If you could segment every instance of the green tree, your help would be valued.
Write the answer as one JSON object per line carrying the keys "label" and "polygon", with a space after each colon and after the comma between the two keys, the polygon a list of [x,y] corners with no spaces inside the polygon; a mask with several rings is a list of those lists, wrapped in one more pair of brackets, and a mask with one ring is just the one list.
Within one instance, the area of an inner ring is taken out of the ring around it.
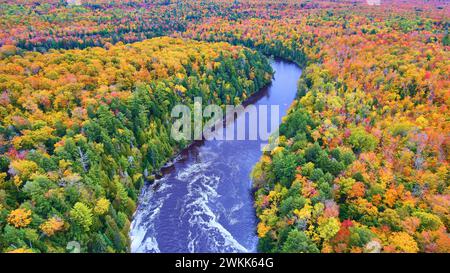
{"label": "green tree", "polygon": [[443,223],[439,217],[435,215],[429,213],[423,212],[414,212],[412,215],[420,219],[420,227],[418,227],[422,230],[436,230],[443,226]]}
{"label": "green tree", "polygon": [[297,165],[296,155],[294,154],[288,154],[280,153],[276,155],[275,154],[273,161],[273,169],[277,180],[283,185],[287,187],[289,187],[295,176],[295,172]]}
{"label": "green tree", "polygon": [[83,228],[85,232],[89,231],[93,223],[93,218],[92,211],[89,207],[84,204],[80,202],[77,202],[74,206],[70,212],[70,215],[74,222]]}
{"label": "green tree", "polygon": [[286,240],[282,248],[282,252],[287,253],[319,253],[319,249],[317,247],[305,233],[296,229],[295,229],[291,231],[290,231]]}
{"label": "green tree", "polygon": [[349,138],[348,139],[348,143],[352,146],[354,151],[357,152],[362,152],[373,151],[376,147],[378,144],[378,139],[374,136],[367,132],[364,128],[358,127],[358,128],[351,130],[351,134]]}
{"label": "green tree", "polygon": [[319,236],[325,240],[326,241],[332,238],[336,235],[340,228],[340,224],[339,220],[333,217],[334,218],[329,218],[319,224],[318,230]]}

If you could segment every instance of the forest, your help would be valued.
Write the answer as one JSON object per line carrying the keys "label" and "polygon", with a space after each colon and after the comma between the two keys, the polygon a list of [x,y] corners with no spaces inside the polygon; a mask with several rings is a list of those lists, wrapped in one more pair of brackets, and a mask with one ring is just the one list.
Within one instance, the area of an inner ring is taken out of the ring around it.
{"label": "forest", "polygon": [[137,195],[145,180],[151,180],[153,174],[173,155],[189,143],[175,142],[170,136],[170,110],[178,103],[193,104],[193,97],[200,97],[206,101],[220,105],[234,103],[250,95],[268,83],[272,72],[267,60],[257,52],[224,43],[187,42],[180,39],[165,37],[125,45],[120,43],[103,48],[93,48],[74,50],[52,50],[45,54],[30,52],[2,58],[0,68],[2,96],[0,107],[1,117],[1,177],[0,201],[2,234],[0,244],[4,251],[64,252],[67,242],[77,240],[90,252],[126,251],[129,245],[128,232],[130,221],[136,207]]}
{"label": "forest", "polygon": [[170,109],[178,102],[190,104],[195,96],[220,105],[240,102],[269,83],[273,74],[267,56],[294,61],[304,69],[298,83],[298,94],[280,128],[279,147],[263,154],[252,173],[257,217],[258,250],[262,252],[408,252],[450,252],[450,207],[449,140],[450,68],[449,7],[447,1],[381,1],[382,5],[368,5],[366,1],[277,1],[265,0],[221,1],[217,0],[191,1],[80,1],[14,1],[1,0],[0,26],[0,252],[65,252],[67,243],[75,240],[81,242],[83,252],[125,252],[129,250],[128,230],[140,189],[167,160],[189,143],[175,141],[169,137]]}

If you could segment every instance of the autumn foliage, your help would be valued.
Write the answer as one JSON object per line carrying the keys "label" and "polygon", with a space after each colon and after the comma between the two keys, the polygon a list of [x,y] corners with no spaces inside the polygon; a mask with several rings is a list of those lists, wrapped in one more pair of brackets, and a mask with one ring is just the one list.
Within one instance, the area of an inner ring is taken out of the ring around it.
{"label": "autumn foliage", "polygon": [[238,103],[270,82],[272,74],[268,61],[258,52],[225,43],[206,43],[177,38],[161,37],[130,44],[119,43],[102,48],[98,47],[67,50],[51,50],[45,53],[29,52],[4,56],[0,60],[0,231],[0,249],[7,251],[26,251],[33,244],[32,252],[64,252],[68,242],[75,240],[82,245],[83,251],[98,252],[126,252],[129,248],[128,232],[140,188],[173,155],[188,144],[185,140],[177,142],[169,137],[171,122],[170,111],[177,102],[193,106],[193,98],[199,96],[212,104]]}
{"label": "autumn foliage", "polygon": [[391,252],[450,252],[450,207],[449,142],[450,64],[448,24],[449,7],[442,1],[381,1],[381,5],[370,6],[364,1],[263,1],[257,0],[235,1],[86,1],[81,5],[69,5],[64,1],[20,1],[0,1],[0,179],[0,250],[6,252],[64,252],[68,241],[76,240],[82,243],[82,251],[103,252],[127,251],[129,247],[128,231],[140,187],[177,151],[187,145],[169,139],[170,108],[180,101],[191,105],[193,96],[201,96],[206,102],[221,104],[241,101],[268,83],[272,74],[267,59],[259,53],[293,61],[305,68],[298,84],[298,96],[280,128],[279,147],[263,154],[252,173],[255,189],[255,205],[258,219],[259,250],[265,252]]}

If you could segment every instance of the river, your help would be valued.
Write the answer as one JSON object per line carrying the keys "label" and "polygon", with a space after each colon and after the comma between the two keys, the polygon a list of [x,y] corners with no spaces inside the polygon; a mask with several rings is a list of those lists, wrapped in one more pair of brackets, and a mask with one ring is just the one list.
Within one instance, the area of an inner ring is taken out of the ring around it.
{"label": "river", "polygon": [[[217,140],[206,140],[189,147],[178,156],[172,165],[163,170],[163,176],[152,184],[144,186],[140,195],[138,207],[131,225],[130,235],[132,252],[168,252],[172,253],[187,252],[256,252],[258,239],[256,233],[257,220],[253,204],[252,187],[250,176],[252,168],[262,155],[260,146],[265,142],[258,140],[241,140],[237,141]],[[253,105],[279,105],[280,118],[285,115],[296,94],[298,79],[303,71],[295,64],[279,60],[272,60],[271,64],[275,74],[272,83],[249,99]],[[236,125],[230,122],[226,127]]]}

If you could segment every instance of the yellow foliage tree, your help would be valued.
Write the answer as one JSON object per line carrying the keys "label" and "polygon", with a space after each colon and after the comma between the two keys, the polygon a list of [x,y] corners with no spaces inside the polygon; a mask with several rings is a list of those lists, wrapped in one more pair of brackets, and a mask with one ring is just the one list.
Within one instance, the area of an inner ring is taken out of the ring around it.
{"label": "yellow foliage tree", "polygon": [[27,160],[17,160],[10,163],[10,171],[13,175],[17,175],[20,179],[20,180],[25,181],[29,179],[33,173],[34,173],[38,170],[38,166],[35,162]]}
{"label": "yellow foliage tree", "polygon": [[102,215],[106,213],[109,210],[110,202],[108,199],[104,198],[100,198],[97,202],[95,207],[94,208],[94,212],[98,215]]}
{"label": "yellow foliage tree", "polygon": [[26,248],[19,248],[6,252],[9,253],[32,253],[34,252],[30,249]]}
{"label": "yellow foliage tree", "polygon": [[417,253],[419,249],[417,244],[413,237],[408,234],[409,233],[403,232],[396,232],[390,237],[389,242],[390,240],[390,244],[395,250],[395,252],[410,253]]}
{"label": "yellow foliage tree", "polygon": [[262,222],[260,222],[257,227],[258,237],[261,238],[265,236],[268,231],[270,231],[270,227],[269,227]]}
{"label": "yellow foliage tree", "polygon": [[17,228],[20,228],[28,226],[31,222],[31,211],[26,209],[19,208],[19,209],[14,210],[9,214],[8,219],[8,223],[12,225]]}
{"label": "yellow foliage tree", "polygon": [[56,217],[52,217],[42,224],[41,223],[40,228],[47,236],[51,236],[53,235],[58,231],[62,230],[64,226],[64,221]]}

